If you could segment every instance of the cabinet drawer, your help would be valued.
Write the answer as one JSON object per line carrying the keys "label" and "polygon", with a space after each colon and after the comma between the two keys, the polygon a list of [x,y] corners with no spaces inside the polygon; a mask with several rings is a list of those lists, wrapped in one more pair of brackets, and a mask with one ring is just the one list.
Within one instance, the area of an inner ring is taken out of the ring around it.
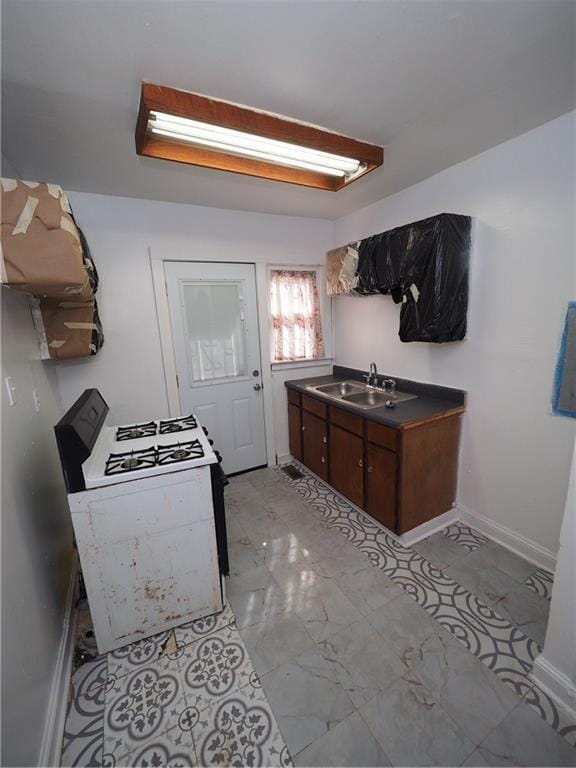
{"label": "cabinet drawer", "polygon": [[329,408],[329,421],[332,423],[360,436],[363,436],[363,424],[364,420],[361,416],[353,414],[331,405]]}
{"label": "cabinet drawer", "polygon": [[397,451],[397,439],[398,431],[394,429],[375,422],[367,421],[367,439],[371,442],[393,451]]}
{"label": "cabinet drawer", "polygon": [[301,396],[299,392],[292,389],[287,389],[287,394],[288,402],[294,405],[300,406],[300,400]]}
{"label": "cabinet drawer", "polygon": [[301,400],[302,404],[302,408],[307,411],[324,419],[326,418],[326,412],[327,408],[325,403],[321,401],[303,394],[302,393]]}

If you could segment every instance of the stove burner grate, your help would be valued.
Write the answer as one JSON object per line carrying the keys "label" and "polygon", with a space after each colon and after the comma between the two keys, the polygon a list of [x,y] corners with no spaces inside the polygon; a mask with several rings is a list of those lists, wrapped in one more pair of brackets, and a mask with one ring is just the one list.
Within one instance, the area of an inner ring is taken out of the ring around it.
{"label": "stove burner grate", "polygon": [[118,428],[115,435],[116,442],[146,437],[155,436],[157,433],[157,424],[151,420],[149,423],[136,424]]}
{"label": "stove burner grate", "polygon": [[130,472],[139,469],[153,467],[157,464],[157,452],[155,447],[140,450],[136,450],[118,454],[110,454],[106,462],[104,473],[106,476]]}
{"label": "stove burner grate", "polygon": [[163,465],[176,463],[196,458],[202,458],[205,454],[199,439],[196,439],[191,441],[162,446],[158,447],[158,454],[157,461],[158,465]]}
{"label": "stove burner grate", "polygon": [[166,434],[188,430],[197,428],[198,424],[196,418],[192,414],[187,417],[185,417],[167,420],[161,420],[159,424],[159,434]]}

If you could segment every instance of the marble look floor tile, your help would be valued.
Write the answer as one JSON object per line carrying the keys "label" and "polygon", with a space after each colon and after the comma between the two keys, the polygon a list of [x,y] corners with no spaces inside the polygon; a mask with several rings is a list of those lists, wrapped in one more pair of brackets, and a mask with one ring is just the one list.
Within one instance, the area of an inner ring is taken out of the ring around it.
{"label": "marble look floor tile", "polygon": [[371,616],[375,610],[378,610],[395,598],[404,594],[403,589],[391,579],[375,567],[367,560],[363,567],[351,570],[335,578],[335,582],[346,596],[364,616]]}
{"label": "marble look floor tile", "polygon": [[551,727],[561,735],[570,745],[576,749],[576,720],[573,711],[562,705],[537,686],[529,677],[523,681],[521,692],[524,704],[528,706]]}
{"label": "marble look floor tile", "polygon": [[237,515],[227,510],[226,515],[226,530],[228,542],[236,541],[241,539],[246,538],[247,534],[240,522]]}
{"label": "marble look floor tile", "polygon": [[288,766],[292,764],[291,758],[273,713],[257,680],[256,683],[234,691],[225,699],[213,703],[209,709],[201,713],[198,724],[194,726],[194,737],[198,759],[201,766],[251,766],[258,768]]}
{"label": "marble look floor tile", "polygon": [[479,570],[488,570],[492,568],[496,568],[520,582],[522,582],[537,571],[537,566],[533,564],[493,541],[490,540],[477,550],[465,556],[465,561]]}
{"label": "marble look floor tile", "polygon": [[408,595],[401,595],[373,612],[373,614],[367,617],[370,624],[376,629],[383,639],[386,645],[392,648],[402,660],[407,654],[415,654],[424,641],[432,635],[445,632],[440,625]]}
{"label": "marble look floor tile", "polygon": [[469,558],[465,558],[444,569],[445,574],[488,605],[494,607],[506,595],[518,587],[518,581],[499,569],[494,567],[486,570],[479,570],[475,563],[471,563]]}
{"label": "marble look floor tile", "polygon": [[380,743],[394,766],[457,766],[474,750],[474,743],[468,738],[463,730],[444,710],[436,698],[415,675],[407,674],[392,683],[389,687],[360,709],[361,714]]}
{"label": "marble look floor tile", "polygon": [[203,618],[192,621],[181,625],[174,630],[175,638],[178,646],[183,646],[209,635],[235,623],[235,617],[229,605],[226,605],[222,611]]}
{"label": "marble look floor tile", "polygon": [[249,537],[235,541],[229,543],[229,553],[230,575],[236,576],[244,572],[258,567],[263,564],[263,558],[251,543]]}
{"label": "marble look floor tile", "polygon": [[549,599],[551,598],[554,577],[551,573],[543,569],[539,569],[524,581],[524,585],[529,589],[542,597]]}
{"label": "marble look floor tile", "polygon": [[576,750],[572,747],[529,708],[521,703],[504,720],[477,748],[486,765],[496,766],[576,766]]}
{"label": "marble look floor tile", "polygon": [[550,606],[550,601],[536,594],[522,584],[514,590],[510,592],[498,603],[496,610],[513,625],[518,627],[521,631],[534,640],[542,648],[544,644]]}
{"label": "marble look floor tile", "polygon": [[477,748],[462,764],[463,767],[470,768],[484,768],[489,765]]}
{"label": "marble look floor tile", "polygon": [[313,641],[296,615],[289,611],[285,611],[279,614],[270,615],[260,623],[249,625],[241,629],[240,633],[256,671],[260,676],[284,664],[309,649],[315,646]]}
{"label": "marble look floor tile", "polygon": [[237,627],[242,628],[260,622],[269,616],[286,609],[287,598],[286,594],[273,578],[268,568],[263,565],[254,569],[246,571],[237,576],[230,576],[227,581],[227,595],[234,614]]}
{"label": "marble look floor tile", "polygon": [[354,709],[352,702],[334,677],[329,666],[319,651],[310,650],[262,677],[262,684],[291,754],[297,754],[352,713]]}
{"label": "marble look floor tile", "polygon": [[433,564],[439,567],[445,567],[457,561],[466,555],[466,551],[463,547],[446,536],[442,532],[438,532],[414,544],[411,548]]}
{"label": "marble look floor tile", "polygon": [[406,673],[407,669],[398,656],[383,641],[381,636],[364,620],[352,624],[319,643],[318,648],[330,666],[333,674],[346,692],[356,707],[360,707],[386,688],[396,679]]}
{"label": "marble look floor tile", "polygon": [[106,693],[106,686],[100,686],[89,691],[87,695],[80,695],[70,701],[64,730],[61,761],[63,766],[102,766],[104,742],[104,720]]}
{"label": "marble look floor tile", "polygon": [[339,630],[355,622],[361,621],[362,617],[359,612],[333,581],[325,581],[327,582],[314,584],[301,590],[297,593],[289,594],[291,610],[295,612],[302,622],[309,635],[317,642],[326,639]]}
{"label": "marble look floor tile", "polygon": [[490,733],[519,702],[516,694],[464,647],[446,633],[431,635],[419,646],[403,655],[403,660],[438,701],[442,707],[460,726],[473,743],[477,744]]}
{"label": "marble look floor tile", "polygon": [[311,744],[294,757],[294,764],[303,768],[319,766],[363,766],[370,767],[391,766],[390,761],[379,743],[374,737],[359,713],[355,712]]}
{"label": "marble look floor tile", "polygon": [[[125,755],[117,765],[129,766],[133,768],[150,768],[154,767],[177,768],[193,768],[199,764],[195,751],[193,736],[190,730],[185,730],[178,724],[162,734],[157,735],[141,745],[134,751]],[[113,755],[106,755],[105,759],[113,760]],[[105,765],[114,765],[114,763],[105,762]]]}

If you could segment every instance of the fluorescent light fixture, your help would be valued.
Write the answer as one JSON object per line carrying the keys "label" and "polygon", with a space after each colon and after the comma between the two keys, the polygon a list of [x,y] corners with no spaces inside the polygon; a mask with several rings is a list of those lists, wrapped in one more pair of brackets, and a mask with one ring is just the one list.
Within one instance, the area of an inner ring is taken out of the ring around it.
{"label": "fluorescent light fixture", "polygon": [[155,111],[150,112],[148,127],[151,133],[201,146],[211,147],[227,153],[253,158],[282,165],[309,170],[341,177],[349,177],[363,169],[360,161],[300,146],[214,125]]}
{"label": "fluorescent light fixture", "polygon": [[200,95],[144,83],[136,135],[137,150],[139,154],[327,189],[337,190],[381,164],[383,157],[383,148],[331,133],[320,128],[226,102],[222,102]]}

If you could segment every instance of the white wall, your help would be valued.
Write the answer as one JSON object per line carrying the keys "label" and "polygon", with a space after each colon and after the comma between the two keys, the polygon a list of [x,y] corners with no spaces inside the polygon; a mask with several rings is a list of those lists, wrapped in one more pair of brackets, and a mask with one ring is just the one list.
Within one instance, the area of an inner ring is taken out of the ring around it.
{"label": "white wall", "polygon": [[399,309],[389,297],[338,297],[334,304],[336,363],[365,368],[372,359],[388,374],[466,389],[469,393],[462,440],[458,502],[556,553],[568,478],[575,426],[570,420],[551,416],[550,402],[553,373],[566,304],[570,298],[576,270],[574,232],[574,112],[464,162],[402,192],[336,221],[334,246],[445,211],[471,215],[477,220],[471,274],[468,338],[464,342],[436,345],[398,341]]}
{"label": "white wall", "polygon": [[[53,435],[53,426],[61,416],[53,363],[39,361],[39,351],[26,296],[3,288],[1,293],[2,307],[2,377],[11,376],[17,391],[15,406],[8,405],[6,387],[2,384],[2,765],[37,765],[44,724],[50,705],[50,693],[63,629],[66,597],[72,562],[72,532],[63,479]],[[40,411],[36,412],[32,393],[35,388],[39,396]]]}
{"label": "white wall", "polygon": [[[331,242],[332,225],[329,221],[230,211],[186,205],[77,193],[71,193],[70,200],[78,223],[85,232],[101,278],[98,300],[106,341],[102,351],[92,359],[59,363],[57,372],[59,387],[65,406],[71,404],[86,387],[98,387],[110,406],[112,422],[121,423],[169,415],[149,258],[149,248],[155,258],[246,262],[276,264],[322,264]],[[286,452],[287,410],[283,402],[275,410],[275,421],[279,427],[280,441],[277,452]],[[293,371],[292,379],[307,374]],[[275,385],[275,391],[283,394],[283,387]]]}

